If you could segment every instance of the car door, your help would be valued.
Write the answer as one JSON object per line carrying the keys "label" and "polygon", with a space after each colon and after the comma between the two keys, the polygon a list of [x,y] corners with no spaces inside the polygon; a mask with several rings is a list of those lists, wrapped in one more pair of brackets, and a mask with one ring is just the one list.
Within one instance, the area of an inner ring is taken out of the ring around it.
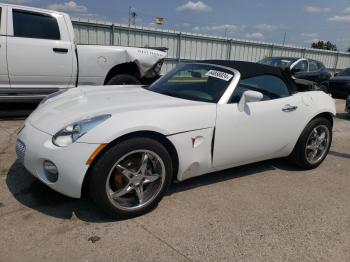
{"label": "car door", "polygon": [[294,77],[300,79],[307,79],[308,75],[308,69],[309,67],[308,60],[304,59],[302,59],[300,60],[291,66],[291,72],[292,72]]}
{"label": "car door", "polygon": [[65,23],[63,17],[60,15],[42,12],[27,10],[22,10],[8,7],[8,38],[7,42],[8,50],[8,64],[9,76],[12,88],[67,88],[72,84],[73,56],[73,47],[68,35]]}
{"label": "car door", "polygon": [[308,76],[307,79],[314,82],[320,83],[321,81],[321,70],[318,66],[317,62],[313,60],[309,60],[309,70],[307,76]]}
{"label": "car door", "polygon": [[[288,146],[301,124],[300,117],[302,117],[302,112],[298,110],[301,105],[301,101],[295,97],[291,96],[286,84],[282,79],[276,76],[268,75],[263,75],[241,80],[234,92],[230,102],[226,104],[218,104],[217,109],[217,118],[215,134],[214,147],[213,164],[214,168],[226,168],[246,163],[258,161],[271,158],[283,156],[288,153]],[[264,95],[263,101],[248,103],[243,111],[239,110],[238,103],[244,91],[248,90],[259,91]]]}
{"label": "car door", "polygon": [[319,83],[325,82],[329,81],[329,80],[332,76],[331,74],[326,68],[324,64],[318,61],[316,61],[318,69],[319,69]]}
{"label": "car door", "polygon": [[0,88],[6,88],[10,87],[7,68],[6,47],[6,19],[7,15],[6,10],[6,6],[0,4]]}

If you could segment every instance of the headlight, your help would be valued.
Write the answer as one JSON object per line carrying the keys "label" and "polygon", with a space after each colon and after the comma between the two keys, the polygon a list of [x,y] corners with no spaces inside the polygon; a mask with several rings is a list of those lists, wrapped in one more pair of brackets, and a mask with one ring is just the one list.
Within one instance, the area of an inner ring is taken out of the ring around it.
{"label": "headlight", "polygon": [[69,90],[67,89],[63,90],[61,90],[48,95],[41,101],[39,105],[41,105],[48,101],[48,100],[53,98],[64,93],[65,92]]}
{"label": "headlight", "polygon": [[53,144],[54,144],[59,147],[65,147],[73,143],[92,129],[106,120],[112,116],[109,114],[104,114],[106,115],[102,115],[82,120],[69,125],[64,128],[54,135],[52,140]]}

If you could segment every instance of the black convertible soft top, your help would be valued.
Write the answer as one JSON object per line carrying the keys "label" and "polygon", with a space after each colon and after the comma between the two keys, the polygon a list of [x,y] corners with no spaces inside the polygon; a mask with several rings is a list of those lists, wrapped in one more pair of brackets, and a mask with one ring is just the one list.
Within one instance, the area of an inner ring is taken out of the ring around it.
{"label": "black convertible soft top", "polygon": [[275,67],[258,63],[248,62],[242,61],[220,60],[201,60],[197,63],[204,63],[222,66],[238,70],[241,74],[241,79],[244,79],[256,76],[263,75],[274,75],[282,79],[287,85],[291,93],[294,93],[297,89],[289,70],[284,70],[278,67]]}

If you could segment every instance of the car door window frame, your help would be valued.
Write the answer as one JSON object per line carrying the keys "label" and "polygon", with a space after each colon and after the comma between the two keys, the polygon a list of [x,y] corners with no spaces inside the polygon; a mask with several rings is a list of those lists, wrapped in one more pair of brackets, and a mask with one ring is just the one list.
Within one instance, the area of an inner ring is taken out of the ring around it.
{"label": "car door window frame", "polygon": [[[12,8],[11,12],[12,20],[12,31],[13,37],[20,38],[38,39],[45,40],[58,41],[62,40],[62,36],[61,34],[59,22],[57,18],[50,14],[32,11],[28,10],[24,10],[20,9]],[[52,19],[55,23],[57,28],[58,34],[58,38],[37,37],[23,36],[15,35],[15,21],[14,14],[15,12],[20,13],[26,14],[43,17],[47,17]]]}
{"label": "car door window frame", "polygon": [[299,61],[292,67],[294,68],[298,66],[298,64],[306,62],[304,63],[306,63],[306,67],[305,71],[300,71],[297,73],[301,72],[299,73],[307,73],[309,70],[309,64],[308,60],[305,59],[304,61],[304,59]]}
{"label": "car door window frame", "polygon": [[[285,96],[280,96],[277,98],[270,98],[261,100],[260,102],[275,100],[285,98],[291,96],[291,92],[289,88],[288,89],[288,84],[280,77],[276,75],[269,74],[266,74],[262,75],[258,75],[248,78],[244,79],[240,79],[240,80],[233,91],[228,103],[230,104],[234,104],[238,103],[241,98],[241,96],[239,97],[238,101],[233,100],[234,98],[235,93],[239,87],[242,81],[249,79],[258,77],[267,76],[274,77],[278,79],[284,84],[287,91],[287,95]],[[266,98],[264,92],[262,92],[262,90],[258,88],[254,89],[252,89],[246,88],[249,90],[255,91],[263,93],[264,97],[265,98]],[[243,94],[244,91],[243,91],[241,95]],[[267,93],[267,90],[266,91]]]}

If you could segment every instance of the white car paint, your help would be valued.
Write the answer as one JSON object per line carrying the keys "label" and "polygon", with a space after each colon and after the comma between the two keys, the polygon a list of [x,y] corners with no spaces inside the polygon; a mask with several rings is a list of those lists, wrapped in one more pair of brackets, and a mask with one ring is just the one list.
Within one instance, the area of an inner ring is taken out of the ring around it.
{"label": "white car paint", "polygon": [[[330,96],[320,91],[297,93],[285,98],[256,102],[246,102],[244,110],[239,110],[238,103],[231,104],[223,103],[223,97],[231,96],[239,81],[240,74],[236,74],[217,104],[180,99],[149,91],[139,86],[129,87],[118,86],[112,87],[88,87],[72,89],[41,104],[25,122],[25,126],[18,137],[27,147],[23,163],[30,172],[56,191],[72,197],[80,197],[82,184],[88,168],[86,161],[99,145],[108,144],[124,135],[140,131],[149,131],[156,132],[166,137],[175,147],[179,160],[179,167],[176,179],[180,181],[207,173],[271,158],[287,156],[291,153],[304,128],[312,118],[321,113],[328,113],[335,115],[335,104]],[[55,146],[52,141],[52,136],[70,123],[102,114],[111,114],[110,118],[91,130],[70,146],[63,148]],[[41,176],[43,160],[49,160],[59,166],[60,175],[57,183],[49,183]],[[281,110],[295,105],[298,109],[289,113]]]}
{"label": "white car paint", "polygon": [[[42,9],[14,5],[0,4],[2,9],[0,33],[0,87],[16,89],[25,88],[37,89],[44,88],[56,88],[63,89],[73,87],[77,85],[103,85],[109,72],[117,65],[133,62],[137,65],[139,72],[140,78],[145,77],[148,71],[152,69],[159,61],[165,58],[167,53],[150,49],[115,46],[94,46],[76,45],[75,42],[73,26],[69,16],[65,13]],[[13,19],[13,10],[29,11],[39,14],[44,14],[52,17],[57,21],[61,38],[60,40],[55,40],[20,37],[14,36]],[[67,53],[54,52],[53,48],[59,48],[68,49]]]}

